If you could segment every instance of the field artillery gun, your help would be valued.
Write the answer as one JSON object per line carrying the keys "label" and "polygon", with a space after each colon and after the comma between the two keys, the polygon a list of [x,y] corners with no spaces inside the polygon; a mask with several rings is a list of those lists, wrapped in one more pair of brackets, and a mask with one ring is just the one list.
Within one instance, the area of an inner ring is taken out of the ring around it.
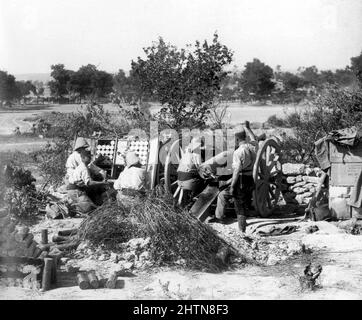
{"label": "field artillery gun", "polygon": [[[253,176],[255,184],[255,189],[253,193],[253,203],[256,211],[263,218],[271,216],[277,207],[281,194],[282,171],[281,158],[281,150],[279,141],[277,137],[272,137],[260,142],[253,171]],[[219,152],[213,157],[207,160],[200,165],[200,171],[202,176],[202,168],[208,167],[212,173],[211,177],[215,179],[213,180],[200,195],[191,209],[191,213],[195,214],[200,220],[204,220],[207,216],[207,210],[216,198],[219,192],[219,186],[216,180],[227,180],[232,174],[231,165],[233,150]],[[175,197],[179,197],[179,204],[184,193],[178,184],[177,175],[177,171],[178,163],[184,152],[180,146],[180,140],[176,140],[171,146],[167,155],[164,167],[164,181],[166,190],[171,193]]]}

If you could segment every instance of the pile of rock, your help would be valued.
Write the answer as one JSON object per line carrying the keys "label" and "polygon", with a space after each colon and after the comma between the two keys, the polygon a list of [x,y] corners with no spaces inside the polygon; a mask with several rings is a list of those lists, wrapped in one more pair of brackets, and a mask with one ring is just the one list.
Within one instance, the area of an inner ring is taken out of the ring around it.
{"label": "pile of rock", "polygon": [[[118,244],[118,248],[114,248],[112,251],[101,247],[94,247],[87,241],[83,241],[78,247],[76,251],[66,264],[74,267],[79,267],[85,271],[89,270],[95,266],[93,262],[101,262],[104,268],[108,266],[112,268],[116,266],[123,270],[143,269],[153,265],[150,252],[150,238],[134,238],[127,242]],[[86,260],[86,264],[82,262]]]}
{"label": "pile of rock", "polygon": [[300,204],[307,205],[310,201],[315,193],[320,180],[322,174],[322,170],[317,167],[313,168],[303,164],[295,164],[287,163],[282,165],[282,170],[284,177],[284,186],[283,195],[284,199],[287,204]]}
{"label": "pile of rock", "polygon": [[243,235],[235,228],[231,225],[213,224],[210,226],[216,231],[218,235],[235,248],[240,255],[240,257],[232,257],[231,262],[233,264],[241,264],[251,262],[256,262],[263,265],[275,265],[283,262],[294,256],[304,253],[308,248],[299,240],[290,239],[286,240],[261,238],[255,235],[249,233],[247,237]]}
{"label": "pile of rock", "polygon": [[5,262],[0,262],[0,286],[5,286],[12,287],[14,286],[37,290],[35,289],[40,289],[41,285],[40,276],[42,270],[40,265],[32,265],[28,263]]}

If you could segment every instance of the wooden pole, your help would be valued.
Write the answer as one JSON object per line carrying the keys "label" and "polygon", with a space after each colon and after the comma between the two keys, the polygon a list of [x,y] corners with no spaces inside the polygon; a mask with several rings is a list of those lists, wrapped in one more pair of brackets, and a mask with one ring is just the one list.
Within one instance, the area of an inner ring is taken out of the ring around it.
{"label": "wooden pole", "polygon": [[24,241],[24,245],[26,248],[30,246],[33,241],[34,237],[33,234],[30,233],[24,238],[23,243]]}
{"label": "wooden pole", "polygon": [[69,236],[65,236],[53,235],[52,240],[55,243],[66,242],[71,240],[73,239]]}
{"label": "wooden pole", "polygon": [[69,229],[65,230],[62,230],[58,231],[58,236],[69,236],[76,235],[78,231],[78,229]]}
{"label": "wooden pole", "polygon": [[41,244],[48,244],[48,229],[42,229],[41,232]]}
{"label": "wooden pole", "polygon": [[79,286],[79,288],[83,290],[91,288],[90,287],[90,285],[88,279],[84,273],[78,273],[77,276],[77,282]]}
{"label": "wooden pole", "polygon": [[61,244],[54,246],[60,250],[69,250],[76,249],[78,247],[79,243],[79,241],[71,241],[73,242],[62,244]]}
{"label": "wooden pole", "polygon": [[44,261],[44,266],[42,278],[42,291],[46,291],[50,289],[51,283],[51,276],[53,265],[53,259],[51,258],[45,258]]}
{"label": "wooden pole", "polygon": [[93,289],[97,289],[99,286],[99,282],[97,277],[94,271],[90,271],[88,274],[88,278],[91,286]]}
{"label": "wooden pole", "polygon": [[36,243],[34,240],[29,247],[28,247],[26,255],[28,257],[32,257],[36,248]]}
{"label": "wooden pole", "polygon": [[106,287],[110,289],[114,289],[116,288],[116,284],[117,280],[118,277],[116,272],[114,272],[109,278],[106,283]]}
{"label": "wooden pole", "polygon": [[50,257],[52,258],[54,263],[53,267],[53,271],[52,276],[51,283],[55,284],[57,281],[57,270],[60,257],[61,257],[61,253],[56,253],[58,254],[49,254],[49,258]]}
{"label": "wooden pole", "polygon": [[32,256],[34,258],[38,258],[42,252],[42,250],[38,247],[36,247]]}

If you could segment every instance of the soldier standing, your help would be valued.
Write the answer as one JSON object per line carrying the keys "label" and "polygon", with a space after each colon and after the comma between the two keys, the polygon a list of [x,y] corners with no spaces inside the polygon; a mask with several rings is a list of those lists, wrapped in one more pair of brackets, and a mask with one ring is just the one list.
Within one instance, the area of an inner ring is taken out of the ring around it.
{"label": "soldier standing", "polygon": [[[237,216],[238,223],[238,227],[241,232],[245,232],[246,228],[246,210],[251,206],[252,193],[254,186],[254,182],[252,174],[257,152],[258,144],[256,137],[250,128],[250,123],[246,121],[243,130],[235,134],[236,144],[236,149],[233,154],[233,160],[232,164],[233,172],[232,178],[227,181],[226,185],[230,184],[228,187],[219,193],[217,201],[217,205],[215,213],[216,219],[222,222],[225,214],[225,208],[227,200],[234,197],[234,205]],[[247,135],[249,136],[251,142],[247,142]]]}

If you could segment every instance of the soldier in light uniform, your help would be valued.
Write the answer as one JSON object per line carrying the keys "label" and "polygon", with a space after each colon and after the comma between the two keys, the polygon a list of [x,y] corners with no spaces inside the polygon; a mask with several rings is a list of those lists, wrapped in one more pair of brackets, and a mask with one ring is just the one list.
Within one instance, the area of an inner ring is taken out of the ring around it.
{"label": "soldier in light uniform", "polygon": [[[233,160],[232,164],[233,172],[232,178],[228,180],[226,184],[230,184],[231,185],[219,193],[217,201],[217,207],[215,213],[216,218],[221,222],[225,215],[225,207],[228,199],[234,198],[234,205],[237,216],[238,223],[238,227],[241,232],[245,232],[246,228],[246,211],[251,205],[252,192],[254,188],[254,182],[252,174],[257,152],[258,144],[256,137],[250,128],[250,123],[246,121],[243,130],[235,134],[236,142],[236,149],[233,154]],[[250,143],[246,139],[247,135],[250,137]]]}
{"label": "soldier in light uniform", "polygon": [[[69,177],[71,177],[74,171],[82,162],[81,156],[81,152],[88,149],[89,145],[87,141],[82,137],[78,137],[76,141],[73,153],[69,155],[69,156],[66,162],[66,166],[67,174],[66,172],[65,182],[69,184]],[[106,172],[91,162],[88,166],[90,173],[93,178],[97,178],[97,180],[102,180],[106,178]]]}

